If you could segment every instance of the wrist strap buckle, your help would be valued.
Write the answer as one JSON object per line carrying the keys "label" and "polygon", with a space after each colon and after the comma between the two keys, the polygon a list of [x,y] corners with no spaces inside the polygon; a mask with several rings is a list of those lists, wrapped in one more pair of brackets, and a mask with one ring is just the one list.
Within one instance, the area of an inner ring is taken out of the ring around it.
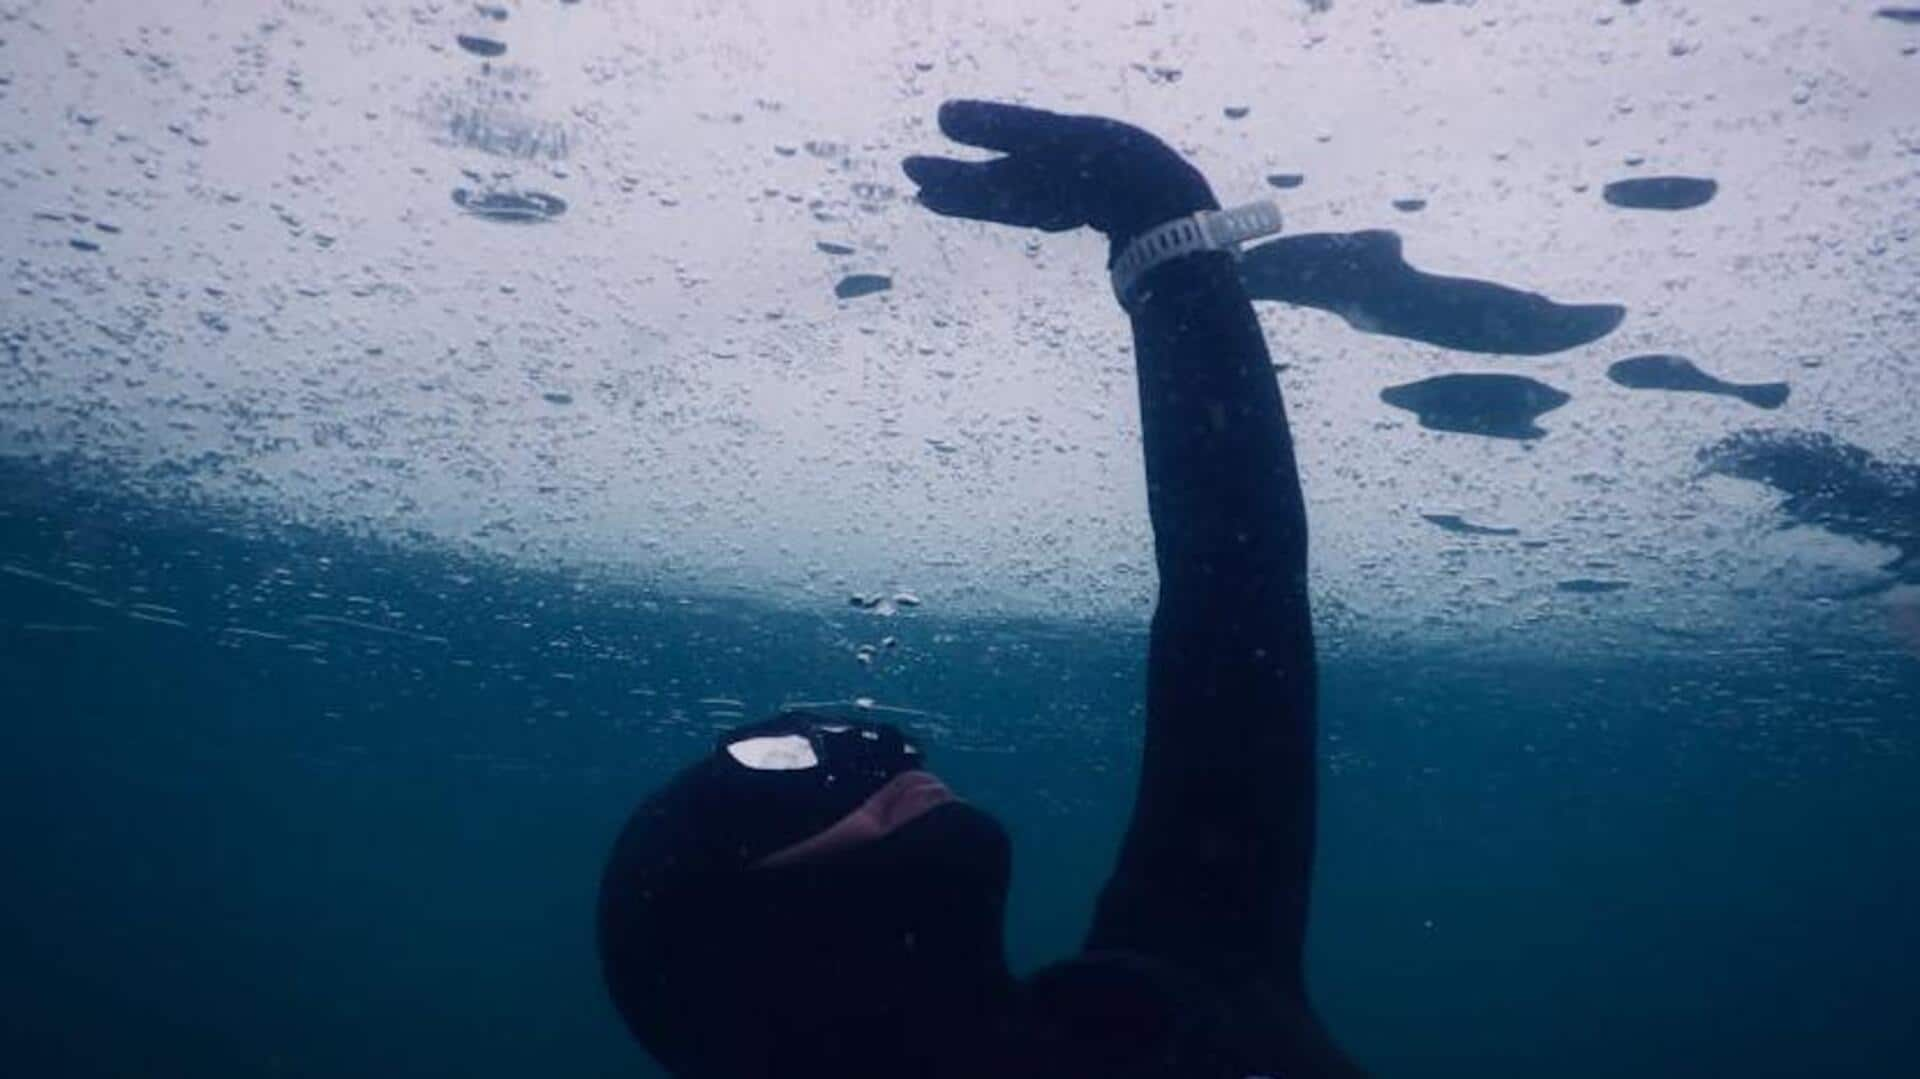
{"label": "wrist strap buckle", "polygon": [[1147,271],[1164,262],[1187,255],[1208,251],[1223,250],[1237,254],[1239,245],[1254,239],[1278,233],[1283,228],[1279,208],[1269,199],[1224,210],[1203,211],[1157,226],[1133,240],[1111,267],[1110,276],[1116,297],[1125,305],[1133,288]]}

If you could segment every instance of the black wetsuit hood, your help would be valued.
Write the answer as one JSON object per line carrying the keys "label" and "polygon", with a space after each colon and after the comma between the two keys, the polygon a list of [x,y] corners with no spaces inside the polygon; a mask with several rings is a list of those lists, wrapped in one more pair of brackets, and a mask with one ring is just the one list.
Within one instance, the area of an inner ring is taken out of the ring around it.
{"label": "black wetsuit hood", "polygon": [[[990,815],[961,801],[933,808],[883,838],[813,860],[770,867],[757,865],[766,856],[839,821],[899,769],[838,761],[836,774],[743,776],[718,753],[688,769],[636,810],[612,852],[602,878],[597,926],[603,973],[614,1003],[636,1038],[676,1076],[687,1077],[936,1075],[987,1056],[1013,997],[1000,937],[1011,861],[1006,833]],[[900,737],[887,728],[874,743]]]}

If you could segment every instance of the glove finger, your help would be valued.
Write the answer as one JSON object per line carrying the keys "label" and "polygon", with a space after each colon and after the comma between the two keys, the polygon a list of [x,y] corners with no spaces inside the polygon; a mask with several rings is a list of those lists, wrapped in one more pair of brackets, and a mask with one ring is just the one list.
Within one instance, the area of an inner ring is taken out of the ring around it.
{"label": "glove finger", "polygon": [[913,155],[902,160],[902,168],[910,180],[921,187],[938,187],[957,182],[966,182],[967,170],[978,164],[948,158],[919,155]]}
{"label": "glove finger", "polygon": [[943,215],[1058,231],[1084,223],[1080,216],[1068,210],[1054,193],[1048,191],[1031,168],[1010,157],[982,163],[971,163],[939,158],[915,157],[904,163],[908,176],[921,185],[919,200],[926,208]]}
{"label": "glove finger", "polygon": [[1071,127],[1070,118],[1049,111],[988,101],[961,99],[946,102],[939,109],[938,120],[942,132],[955,141],[1012,154],[1033,153],[1057,149]]}
{"label": "glove finger", "polygon": [[914,156],[903,160],[903,170],[918,187],[917,199],[923,206],[939,214],[986,220],[998,220],[990,214],[991,201],[990,180],[986,174],[986,163],[960,161],[946,158]]}

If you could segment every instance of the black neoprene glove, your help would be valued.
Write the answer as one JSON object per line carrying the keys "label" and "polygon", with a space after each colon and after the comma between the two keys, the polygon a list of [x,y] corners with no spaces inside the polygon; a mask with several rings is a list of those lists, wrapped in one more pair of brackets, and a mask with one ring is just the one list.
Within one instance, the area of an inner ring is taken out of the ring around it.
{"label": "black neoprene glove", "polygon": [[980,163],[918,155],[904,160],[904,172],[920,187],[919,202],[939,214],[1053,231],[1090,226],[1110,238],[1109,266],[1135,237],[1156,226],[1203,209],[1220,208],[1203,176],[1163,141],[1136,127],[1102,117],[1064,115],[1026,107],[957,99],[941,106],[938,121],[943,133],[958,142],[1002,152],[1004,156]]}

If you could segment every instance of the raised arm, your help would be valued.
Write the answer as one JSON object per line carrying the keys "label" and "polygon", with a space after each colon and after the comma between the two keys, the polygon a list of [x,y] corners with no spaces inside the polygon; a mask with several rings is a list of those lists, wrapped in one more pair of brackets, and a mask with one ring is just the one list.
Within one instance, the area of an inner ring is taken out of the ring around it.
{"label": "raised arm", "polygon": [[1304,508],[1284,410],[1264,340],[1229,255],[1185,256],[1150,272],[1132,315],[1149,498],[1160,584],[1150,643],[1144,756],[1133,815],[1115,874],[1101,896],[1089,948],[1124,947],[1166,953],[1231,979],[1262,977],[1289,993],[1301,993],[1301,962],[1314,836],[1314,649],[1305,583],[1307,538]]}
{"label": "raised arm", "polygon": [[[1116,869],[1102,895],[1087,946],[1147,953],[1232,984],[1256,982],[1304,1005],[1301,960],[1314,832],[1314,653],[1304,579],[1307,538],[1296,467],[1279,392],[1261,333],[1230,255],[1214,253],[1183,257],[1147,272],[1131,306],[1151,513],[1161,585],[1150,647],[1145,753],[1134,812]],[[1217,203],[1200,174],[1152,135],[1114,121],[972,102],[954,102],[940,110],[945,134],[1007,155],[984,163],[913,157],[906,165],[925,205],[939,213],[1052,230],[1091,225],[1111,238],[1114,252],[1151,227]]]}

